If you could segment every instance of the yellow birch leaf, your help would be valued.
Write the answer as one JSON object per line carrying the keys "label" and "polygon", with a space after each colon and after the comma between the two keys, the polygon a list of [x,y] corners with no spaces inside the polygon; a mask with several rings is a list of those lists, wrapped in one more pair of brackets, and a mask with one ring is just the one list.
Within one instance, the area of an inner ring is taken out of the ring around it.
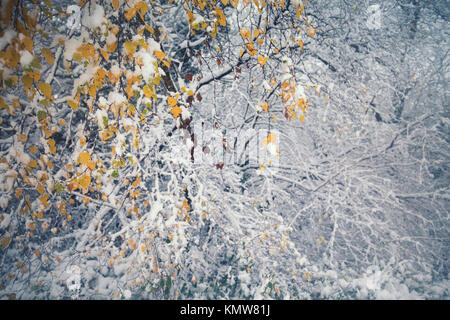
{"label": "yellow birch leaf", "polygon": [[182,109],[180,107],[176,106],[172,108],[171,111],[171,112],[174,117],[175,118],[176,118],[182,113]]}
{"label": "yellow birch leaf", "polygon": [[268,56],[264,57],[260,56],[257,59],[259,64],[260,64],[261,67],[264,66],[264,65],[267,61],[269,57]]}
{"label": "yellow birch leaf", "polygon": [[89,86],[88,92],[91,97],[94,98],[96,97],[97,89],[95,85],[90,85],[92,86]]}
{"label": "yellow birch leaf", "polygon": [[83,174],[78,180],[78,182],[82,188],[87,189],[90,184],[91,180],[91,178],[89,174]]}
{"label": "yellow birch leaf", "polygon": [[165,56],[164,52],[157,50],[156,51],[155,49],[154,54],[159,61],[162,61],[165,57]]}
{"label": "yellow birch leaf", "polygon": [[31,38],[27,36],[24,36],[22,40],[22,42],[27,50],[28,51],[31,53],[33,53],[33,50],[34,46],[33,42]]}
{"label": "yellow birch leaf", "polygon": [[70,107],[75,111],[76,111],[78,107],[78,103],[72,100],[68,100],[67,102]]}
{"label": "yellow birch leaf", "polygon": [[216,7],[215,9],[216,17],[217,15],[217,20],[221,26],[225,27],[226,25],[226,18],[223,12],[220,8]]}
{"label": "yellow birch leaf", "polygon": [[24,143],[27,141],[27,135],[25,134],[21,134],[18,136],[18,140]]}
{"label": "yellow birch leaf", "polygon": [[263,102],[261,105],[262,109],[267,112],[269,110],[269,106],[267,102]]}
{"label": "yellow birch leaf", "polygon": [[39,193],[40,194],[42,195],[43,194],[45,190],[42,184],[38,184],[37,188],[36,188]]}
{"label": "yellow birch leaf", "polygon": [[38,85],[39,90],[40,90],[47,99],[52,101],[53,100],[52,95],[52,89],[50,85],[50,84],[42,82],[41,81]]}
{"label": "yellow birch leaf", "polygon": [[125,18],[129,21],[134,17],[137,11],[136,8],[132,7],[134,8],[127,9],[125,15],[124,13]]}
{"label": "yellow birch leaf", "polygon": [[15,197],[18,198],[22,195],[23,191],[21,188],[17,188],[15,191]]}
{"label": "yellow birch leaf", "polygon": [[80,146],[82,146],[83,147],[86,143],[87,139],[86,141],[86,137],[82,136],[81,136],[79,140],[80,142]]}
{"label": "yellow birch leaf", "polygon": [[41,53],[44,58],[49,65],[50,65],[54,62],[55,58],[52,53],[50,49],[48,48],[43,48],[41,51]]}
{"label": "yellow birch leaf", "polygon": [[117,46],[117,41],[114,42],[109,44],[106,44],[106,47],[109,52],[114,52],[116,50]]}
{"label": "yellow birch leaf", "polygon": [[153,92],[146,84],[143,88],[144,95],[149,99],[151,99],[151,98],[153,94]]}
{"label": "yellow birch leaf", "polygon": [[0,248],[2,249],[8,246],[11,240],[11,236],[7,231],[2,237],[0,241]]}
{"label": "yellow birch leaf", "polygon": [[246,46],[247,52],[252,56],[254,56],[257,52],[256,48],[255,50],[253,44],[251,43],[247,43]]}
{"label": "yellow birch leaf", "polygon": [[168,99],[167,99],[169,107],[171,107],[171,108],[175,106],[177,104],[177,100],[176,99],[172,97],[168,97]]}
{"label": "yellow birch leaf", "polygon": [[124,46],[127,51],[128,55],[131,56],[134,54],[137,48],[137,44],[133,42],[129,41],[128,41],[124,43]]}
{"label": "yellow birch leaf", "polygon": [[33,168],[37,168],[38,167],[37,162],[37,161],[33,159],[33,161],[32,159],[29,163],[29,166]]}
{"label": "yellow birch leaf", "polygon": [[93,161],[88,161],[87,165],[90,170],[94,170],[96,166],[96,163]]}
{"label": "yellow birch leaf", "polygon": [[306,117],[302,114],[302,116],[301,114],[299,118],[300,122],[303,122],[305,118]]}
{"label": "yellow birch leaf", "polygon": [[90,161],[91,157],[89,153],[87,152],[84,152],[80,153],[79,157],[80,161],[82,164],[87,166],[88,165],[88,161]]}
{"label": "yellow birch leaf", "polygon": [[112,4],[115,11],[116,10],[119,8],[119,0],[112,0]]}
{"label": "yellow birch leaf", "polygon": [[39,199],[40,201],[46,208],[49,207],[49,203],[47,202],[49,198],[49,194],[45,193],[47,194],[42,195]]}
{"label": "yellow birch leaf", "polygon": [[316,29],[312,27],[308,27],[306,30],[306,32],[309,36],[313,38],[316,32]]}
{"label": "yellow birch leaf", "polygon": [[245,39],[250,39],[250,32],[248,28],[241,28],[240,31],[241,36]]}
{"label": "yellow birch leaf", "polygon": [[109,54],[106,50],[100,49],[100,52],[103,57],[104,58],[107,63],[109,59]]}

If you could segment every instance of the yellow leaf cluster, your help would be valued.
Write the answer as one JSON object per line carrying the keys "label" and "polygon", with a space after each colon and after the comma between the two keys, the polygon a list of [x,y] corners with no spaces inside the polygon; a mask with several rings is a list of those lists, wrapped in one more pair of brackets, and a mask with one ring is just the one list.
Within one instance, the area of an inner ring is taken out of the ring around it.
{"label": "yellow leaf cluster", "polygon": [[176,118],[182,113],[182,109],[180,107],[176,106],[172,108],[171,111],[171,112],[174,117],[175,118]]}
{"label": "yellow leaf cluster", "polygon": [[162,61],[165,57],[165,56],[164,52],[157,50],[156,51],[155,49],[154,54],[159,61]]}
{"label": "yellow leaf cluster", "polygon": [[257,59],[259,64],[260,64],[261,67],[264,66],[267,61],[269,57],[268,56],[264,57],[260,56]]}
{"label": "yellow leaf cluster", "polygon": [[241,36],[245,39],[250,39],[250,32],[248,28],[241,28],[240,31]]}
{"label": "yellow leaf cluster", "polygon": [[220,8],[216,7],[215,9],[215,13],[217,17],[217,20],[221,26],[225,27],[226,25],[226,18],[223,12]]}

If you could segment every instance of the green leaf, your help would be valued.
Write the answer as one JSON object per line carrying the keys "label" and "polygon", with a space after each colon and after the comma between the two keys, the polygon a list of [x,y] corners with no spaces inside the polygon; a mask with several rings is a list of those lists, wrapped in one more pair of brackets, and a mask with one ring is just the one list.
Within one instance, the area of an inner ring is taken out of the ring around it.
{"label": "green leaf", "polygon": [[13,83],[11,78],[7,79],[5,81],[6,87],[7,85],[10,89],[13,85]]}
{"label": "green leaf", "polygon": [[112,172],[111,177],[116,178],[118,177],[118,173],[116,170]]}
{"label": "green leaf", "polygon": [[47,115],[47,113],[45,111],[41,110],[40,109],[37,113],[37,117],[39,121],[41,121],[45,119],[46,119]]}
{"label": "green leaf", "polygon": [[48,108],[50,107],[49,102],[47,99],[42,99],[44,100],[40,100],[39,103]]}
{"label": "green leaf", "polygon": [[106,128],[108,125],[108,121],[107,117],[103,116],[102,120],[103,122],[103,126]]}
{"label": "green leaf", "polygon": [[55,186],[55,190],[57,194],[62,193],[60,192],[64,191],[65,187],[65,185],[59,181],[56,181]]}

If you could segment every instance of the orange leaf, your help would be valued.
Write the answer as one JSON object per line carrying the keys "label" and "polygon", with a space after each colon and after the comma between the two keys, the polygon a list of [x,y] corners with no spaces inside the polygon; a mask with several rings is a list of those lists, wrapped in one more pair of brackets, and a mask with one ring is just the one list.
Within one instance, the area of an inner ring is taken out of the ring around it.
{"label": "orange leaf", "polygon": [[129,21],[134,17],[137,11],[136,8],[129,8],[131,9],[127,9],[125,15],[124,13],[125,18]]}
{"label": "orange leaf", "polygon": [[256,48],[255,50],[252,43],[248,43],[247,45],[246,43],[246,48],[248,53],[252,56],[254,56],[257,52]]}
{"label": "orange leaf", "polygon": [[246,39],[250,39],[250,32],[248,28],[241,28],[240,31],[241,36]]}
{"label": "orange leaf", "polygon": [[305,117],[303,114],[302,115],[301,114],[299,118],[300,122],[303,122]]}
{"label": "orange leaf", "polygon": [[119,0],[112,0],[112,4],[114,9],[117,10],[119,7]]}
{"label": "orange leaf", "polygon": [[161,61],[165,58],[165,56],[164,52],[157,50],[156,51],[155,49],[154,54],[160,62]]}
{"label": "orange leaf", "polygon": [[103,57],[104,58],[107,63],[109,59],[109,54],[106,50],[100,49],[100,52]]}
{"label": "orange leaf", "polygon": [[175,118],[176,118],[182,113],[182,109],[180,107],[176,106],[175,107],[171,109],[171,112],[174,117]]}
{"label": "orange leaf", "polygon": [[225,27],[226,25],[226,18],[223,12],[220,8],[216,7],[215,9],[215,13],[217,17],[217,20],[221,26]]}
{"label": "orange leaf", "polygon": [[168,100],[169,107],[173,107],[177,104],[177,100],[176,99],[172,97],[168,97],[167,102]]}
{"label": "orange leaf", "polygon": [[145,14],[148,10],[148,4],[146,2],[142,1],[141,1],[135,5],[135,8],[141,11],[141,12],[144,16]]}
{"label": "orange leaf", "polygon": [[22,195],[23,190],[21,188],[17,188],[15,191],[15,197],[18,198]]}
{"label": "orange leaf", "polygon": [[257,59],[259,64],[260,64],[261,67],[264,66],[264,65],[267,61],[268,60],[268,56],[264,57],[260,56]]}

